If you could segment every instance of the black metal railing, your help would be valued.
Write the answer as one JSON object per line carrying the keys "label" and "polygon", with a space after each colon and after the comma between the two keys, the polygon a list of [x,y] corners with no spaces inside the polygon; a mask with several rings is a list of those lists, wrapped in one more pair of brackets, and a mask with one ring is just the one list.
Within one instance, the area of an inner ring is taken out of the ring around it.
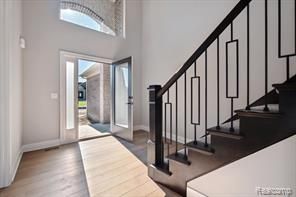
{"label": "black metal railing", "polygon": [[[250,95],[251,91],[250,86],[250,2],[253,0],[241,0],[231,11],[184,64],[168,81],[163,87],[159,85],[150,86],[150,138],[155,144],[155,166],[168,172],[168,163],[164,161],[164,144],[167,144],[167,156],[170,156],[170,146],[175,144],[174,157],[187,162],[187,146],[194,146],[210,153],[214,152],[208,140],[208,100],[209,102],[208,93],[208,69],[208,48],[216,41],[217,70],[216,97],[216,125],[215,127],[218,131],[221,127],[221,99],[222,89],[220,74],[221,69],[220,64],[220,49],[221,35],[228,27],[230,32],[230,40],[226,41],[225,44],[225,94],[230,103],[230,118],[225,122],[230,122],[229,132],[235,132],[234,122],[237,118],[234,113],[234,103],[240,96],[240,65],[239,38],[234,38],[234,22],[237,17],[244,10],[246,10],[246,100],[245,110],[250,110],[254,103],[250,104]],[[260,100],[261,104],[263,99],[264,111],[269,111],[268,103],[270,102],[270,95],[276,94],[274,91],[268,92],[269,81],[268,76],[268,56],[269,52],[268,39],[268,1],[266,0],[264,2],[264,95]],[[278,58],[286,58],[286,73],[287,81],[290,77],[290,58],[296,55],[296,26],[295,29],[295,52],[287,54],[282,54],[281,45],[281,41],[282,37],[281,32],[281,0],[278,0]],[[229,82],[229,47],[235,47],[235,70],[235,83]],[[197,61],[202,55],[204,58],[204,97],[202,97],[201,90],[201,84],[202,78],[198,71]],[[184,105],[179,105],[179,94],[178,85],[183,76],[184,84]],[[184,122],[183,131],[183,140],[180,141],[178,121],[181,115]],[[187,142],[188,134],[188,120],[193,127],[193,142]],[[201,126],[201,122],[204,122],[204,135],[200,137],[197,134],[197,127]],[[204,98],[204,121],[201,120],[201,98]],[[235,85],[234,93],[229,93],[230,83]],[[169,96],[175,90],[175,96],[174,101]],[[179,152],[180,142],[184,147],[182,153]],[[179,113],[179,107],[184,107],[183,114]],[[189,68],[193,67],[193,74],[190,78],[190,73]],[[188,88],[187,77],[190,81],[190,90],[188,93]],[[164,94],[166,94],[166,103],[162,102]],[[174,111],[175,125],[173,126],[173,107]],[[295,1],[295,24],[296,22],[296,0]],[[193,91],[197,90],[196,99]],[[187,114],[188,108],[190,106],[190,113]],[[203,142],[199,141],[198,138],[203,138]],[[193,86],[196,81],[197,89]],[[193,115],[197,111],[197,118]],[[175,135],[173,140],[173,127]],[[189,105],[186,101],[190,99]],[[189,92],[190,96],[186,96]]]}
{"label": "black metal railing", "polygon": [[[295,31],[294,29],[295,35],[295,39],[294,37],[295,44],[295,48],[294,53],[284,54],[282,54],[282,32],[281,34],[282,28],[282,21],[281,17],[282,15],[281,0],[278,0],[278,57],[281,58],[286,58],[286,75],[287,81],[290,77],[290,58],[294,56],[296,56],[296,25],[294,25]],[[294,3],[294,9],[295,11],[294,16],[294,20],[296,24],[296,3]]]}

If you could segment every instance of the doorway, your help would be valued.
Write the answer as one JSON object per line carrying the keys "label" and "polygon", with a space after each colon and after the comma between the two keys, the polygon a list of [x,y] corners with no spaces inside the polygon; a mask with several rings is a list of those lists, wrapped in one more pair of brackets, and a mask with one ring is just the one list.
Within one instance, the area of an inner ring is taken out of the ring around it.
{"label": "doorway", "polygon": [[96,137],[100,137],[110,135],[111,129],[110,125],[111,117],[111,80],[110,75],[111,69],[109,64],[82,59],[78,59],[78,119],[79,117],[78,133],[79,139],[87,139]]}
{"label": "doorway", "polygon": [[132,58],[130,57],[114,62],[109,59],[101,58],[63,51],[60,54],[60,135],[61,143],[68,143],[76,141],[106,136],[113,134],[129,141],[133,140],[133,106],[132,83]]}

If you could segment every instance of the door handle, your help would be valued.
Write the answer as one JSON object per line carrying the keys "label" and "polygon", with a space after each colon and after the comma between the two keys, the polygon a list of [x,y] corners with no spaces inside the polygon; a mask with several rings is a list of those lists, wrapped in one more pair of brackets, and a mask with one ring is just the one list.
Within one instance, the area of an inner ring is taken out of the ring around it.
{"label": "door handle", "polygon": [[128,102],[125,104],[132,105],[133,105],[133,102]]}

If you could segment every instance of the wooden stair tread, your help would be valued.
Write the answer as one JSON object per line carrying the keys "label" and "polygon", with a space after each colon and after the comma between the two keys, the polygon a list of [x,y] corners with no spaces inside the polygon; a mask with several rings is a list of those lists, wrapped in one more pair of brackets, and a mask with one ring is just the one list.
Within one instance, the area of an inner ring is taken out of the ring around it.
{"label": "wooden stair tread", "polygon": [[241,139],[245,136],[241,133],[240,132],[239,125],[239,121],[234,121],[233,124],[234,131],[230,131],[231,124],[229,123],[221,125],[220,124],[220,128],[214,127],[207,129],[208,133],[212,135],[223,137],[234,139]]}
{"label": "wooden stair tread", "polygon": [[235,111],[239,116],[250,117],[267,118],[277,118],[282,116],[282,115],[279,111],[279,105],[277,104],[270,104],[268,105],[269,111],[264,111],[264,107],[266,106],[259,106],[253,107],[249,110],[245,109],[235,110]]}
{"label": "wooden stair tread", "polygon": [[186,147],[189,149],[203,154],[208,155],[213,155],[215,151],[211,146],[209,143],[208,146],[204,146],[206,145],[202,142],[198,141],[195,142],[193,141],[188,143],[187,142]]}
{"label": "wooden stair tread", "polygon": [[273,84],[273,87],[280,91],[296,91],[296,82],[293,81],[293,82],[278,84]]}
{"label": "wooden stair tread", "polygon": [[167,158],[178,162],[186,165],[190,165],[191,163],[188,159],[187,154],[185,157],[185,149],[181,149],[183,150],[180,150],[176,153],[174,153],[170,154]]}

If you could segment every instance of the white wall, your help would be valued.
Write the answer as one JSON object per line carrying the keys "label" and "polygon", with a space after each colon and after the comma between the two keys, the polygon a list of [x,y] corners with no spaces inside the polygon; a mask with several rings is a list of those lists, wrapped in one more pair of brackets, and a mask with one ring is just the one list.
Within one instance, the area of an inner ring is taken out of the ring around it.
{"label": "white wall", "polygon": [[[185,62],[238,2],[238,0],[213,0],[209,1],[197,0],[166,0],[158,1],[151,0],[147,1],[143,1],[143,20],[142,53],[142,93],[143,97],[142,110],[142,124],[148,126],[149,116],[149,112],[148,91],[145,89],[150,85],[164,85],[168,80]],[[261,97],[264,93],[264,1],[254,0],[250,6],[250,28],[251,32],[250,37],[250,69],[252,75],[250,79],[251,98],[251,102]],[[278,83],[285,80],[285,59],[278,60],[277,55],[277,0],[268,1],[269,15],[269,88],[270,90],[273,83]],[[239,61],[240,77],[240,99],[234,101],[234,109],[245,108],[246,102],[246,9],[234,22],[234,37],[239,39],[239,48],[240,54]],[[216,43],[215,41],[208,50],[208,127],[216,126],[217,103],[216,98],[217,68]],[[225,42],[230,40],[230,33],[229,28],[220,36],[220,97],[221,115],[220,120],[223,121],[230,117],[230,100],[225,98]],[[198,127],[198,136],[202,135],[204,131],[204,71],[204,55],[197,62],[197,71],[201,78],[201,121],[202,125]],[[179,116],[178,123],[178,128],[181,136],[184,129],[184,122],[183,118],[184,110],[184,77],[178,83],[178,112]],[[187,105],[188,121],[187,126],[189,138],[193,139],[193,127],[190,123],[190,79],[193,75],[193,67],[187,71]],[[291,31],[283,39],[284,43],[293,45],[294,41],[294,27],[293,22],[287,20],[281,22]],[[170,100],[173,105],[173,110],[175,113],[175,85],[170,90]],[[293,18],[295,13],[291,9],[283,12]],[[292,65],[296,65],[296,59],[294,56],[290,61]],[[292,1],[282,1],[285,8]],[[296,73],[296,66],[291,66],[291,73]],[[195,106],[195,112],[194,119],[197,119],[197,106]],[[173,127],[175,128],[175,117],[173,114]],[[194,93],[196,101],[197,99],[197,90]],[[166,94],[163,99],[166,101]]]}
{"label": "white wall", "polygon": [[190,191],[186,194],[189,197],[197,196],[196,191],[207,196],[215,197],[216,196],[239,197],[246,196],[251,197],[253,196],[261,196],[256,194],[256,187],[277,188],[291,188],[293,192],[291,196],[296,196],[295,192],[296,190],[296,154],[294,154],[296,147],[296,137],[295,135],[287,139],[260,151],[212,172],[189,182],[187,185]]}
{"label": "white wall", "polygon": [[126,39],[111,36],[98,32],[90,30],[59,20],[59,0],[48,0],[44,1],[26,0],[23,4],[24,35],[27,42],[27,46],[24,52],[24,130],[23,144],[28,144],[50,140],[54,140],[59,138],[59,100],[50,100],[50,92],[59,92],[59,50],[64,50],[116,60],[123,57],[130,56],[134,56],[135,106],[135,120],[135,124],[139,123],[141,96],[139,92],[141,82],[139,81],[141,73],[140,67],[141,51],[140,43],[141,39],[141,1],[137,1],[127,0],[126,11],[127,9],[126,24]]}
{"label": "white wall", "polygon": [[5,0],[0,2],[0,18],[1,22],[0,26],[1,31],[1,35],[0,39],[1,43],[1,66],[1,90],[0,107],[1,111],[0,122],[1,120],[0,141],[1,146],[0,153],[0,172],[1,176],[0,181],[0,187],[9,185],[12,180],[18,166],[18,163],[21,157],[22,151],[21,149],[22,145],[22,132],[23,128],[22,125],[23,121],[22,110],[23,107],[22,102],[23,95],[22,74],[23,70],[22,57],[22,51],[19,45],[19,40],[22,33],[22,2],[18,0],[14,1]]}

